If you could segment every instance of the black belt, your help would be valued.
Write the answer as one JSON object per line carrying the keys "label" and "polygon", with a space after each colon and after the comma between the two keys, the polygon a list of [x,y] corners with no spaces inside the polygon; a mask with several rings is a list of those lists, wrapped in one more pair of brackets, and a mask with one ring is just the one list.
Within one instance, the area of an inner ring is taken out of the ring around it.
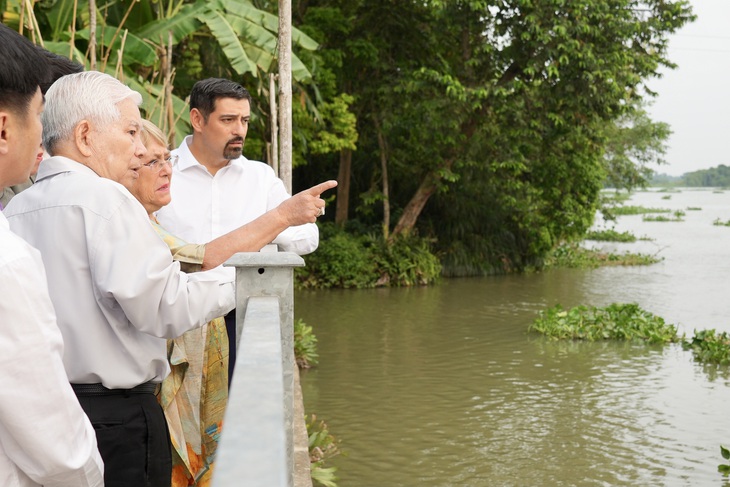
{"label": "black belt", "polygon": [[116,395],[139,394],[156,394],[159,390],[160,383],[146,382],[130,389],[111,389],[107,388],[100,383],[84,384],[71,384],[72,388],[77,396],[101,396]]}

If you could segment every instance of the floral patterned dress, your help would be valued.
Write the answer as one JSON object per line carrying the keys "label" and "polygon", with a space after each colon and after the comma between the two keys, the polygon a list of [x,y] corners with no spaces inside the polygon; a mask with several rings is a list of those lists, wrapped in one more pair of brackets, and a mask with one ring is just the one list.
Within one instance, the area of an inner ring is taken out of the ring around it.
{"label": "floral patterned dress", "polygon": [[[172,487],[194,486],[205,487],[210,485],[215,454],[222,427],[224,412],[228,397],[228,339],[223,318],[216,318],[203,327],[192,330],[177,338],[168,341],[168,358],[172,371],[162,383],[159,399],[167,419],[173,450]],[[179,261],[184,272],[195,272],[201,270],[205,249],[204,245],[188,244],[165,230],[153,219],[152,224],[160,236],[170,248],[174,260]]]}

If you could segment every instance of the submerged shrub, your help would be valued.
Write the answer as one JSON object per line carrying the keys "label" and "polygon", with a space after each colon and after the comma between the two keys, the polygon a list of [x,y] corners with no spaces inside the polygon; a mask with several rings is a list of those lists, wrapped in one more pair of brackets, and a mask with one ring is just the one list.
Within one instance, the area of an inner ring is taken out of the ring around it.
{"label": "submerged shrub", "polygon": [[666,343],[679,341],[676,326],[666,324],[662,318],[642,309],[636,304],[626,304],[615,303],[603,308],[589,306],[578,306],[565,311],[559,304],[540,313],[539,317],[530,325],[529,330],[538,332],[555,339],[571,339],[592,341],[607,340],[630,340],[645,341],[651,343]]}

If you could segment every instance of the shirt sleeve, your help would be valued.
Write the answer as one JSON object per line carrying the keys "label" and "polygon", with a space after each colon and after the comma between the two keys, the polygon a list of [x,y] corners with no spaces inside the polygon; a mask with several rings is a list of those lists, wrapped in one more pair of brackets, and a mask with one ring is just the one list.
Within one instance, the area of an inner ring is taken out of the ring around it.
{"label": "shirt sleeve", "polygon": [[[305,255],[311,253],[317,249],[319,241],[319,232],[316,223],[307,223],[308,224],[290,227],[279,234],[272,242],[279,246],[279,250],[284,251],[293,252],[299,255]],[[281,179],[274,177],[269,187],[267,206],[267,211],[276,207],[291,196],[287,192]]]}
{"label": "shirt sleeve", "polygon": [[174,338],[217,317],[222,316],[235,307],[234,284],[232,279],[225,281],[220,279],[220,274],[205,273],[185,274],[177,262],[173,262],[169,248],[157,235],[142,207],[134,200],[130,200],[107,222],[105,231],[94,238],[91,260],[92,279],[106,307],[120,306],[130,323],[141,332],[161,338]]}
{"label": "shirt sleeve", "polygon": [[179,238],[173,235],[156,222],[151,222],[155,230],[169,248],[172,255],[173,260],[179,262],[183,272],[192,273],[201,271],[205,253],[205,244],[190,244]]}
{"label": "shirt sleeve", "polygon": [[0,445],[11,462],[34,482],[47,487],[80,487],[103,486],[103,464],[99,454],[94,431],[71,388],[62,363],[63,342],[48,292],[44,273],[30,256],[4,262],[0,267],[0,278],[3,283],[3,290],[0,294],[0,319],[3,325],[0,337],[0,380],[4,394],[0,395]]}

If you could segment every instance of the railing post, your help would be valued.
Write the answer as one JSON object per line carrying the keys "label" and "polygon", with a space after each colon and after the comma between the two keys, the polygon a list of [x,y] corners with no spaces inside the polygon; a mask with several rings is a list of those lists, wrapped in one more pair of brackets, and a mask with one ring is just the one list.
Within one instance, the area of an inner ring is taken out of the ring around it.
{"label": "railing post", "polygon": [[279,298],[279,311],[281,326],[282,363],[284,394],[284,429],[286,433],[287,478],[289,487],[293,485],[293,467],[294,463],[293,436],[294,369],[295,365],[293,346],[293,268],[304,266],[304,260],[299,256],[290,252],[252,252],[235,254],[224,265],[236,267],[236,334],[237,346],[240,342],[249,297],[271,296]]}

